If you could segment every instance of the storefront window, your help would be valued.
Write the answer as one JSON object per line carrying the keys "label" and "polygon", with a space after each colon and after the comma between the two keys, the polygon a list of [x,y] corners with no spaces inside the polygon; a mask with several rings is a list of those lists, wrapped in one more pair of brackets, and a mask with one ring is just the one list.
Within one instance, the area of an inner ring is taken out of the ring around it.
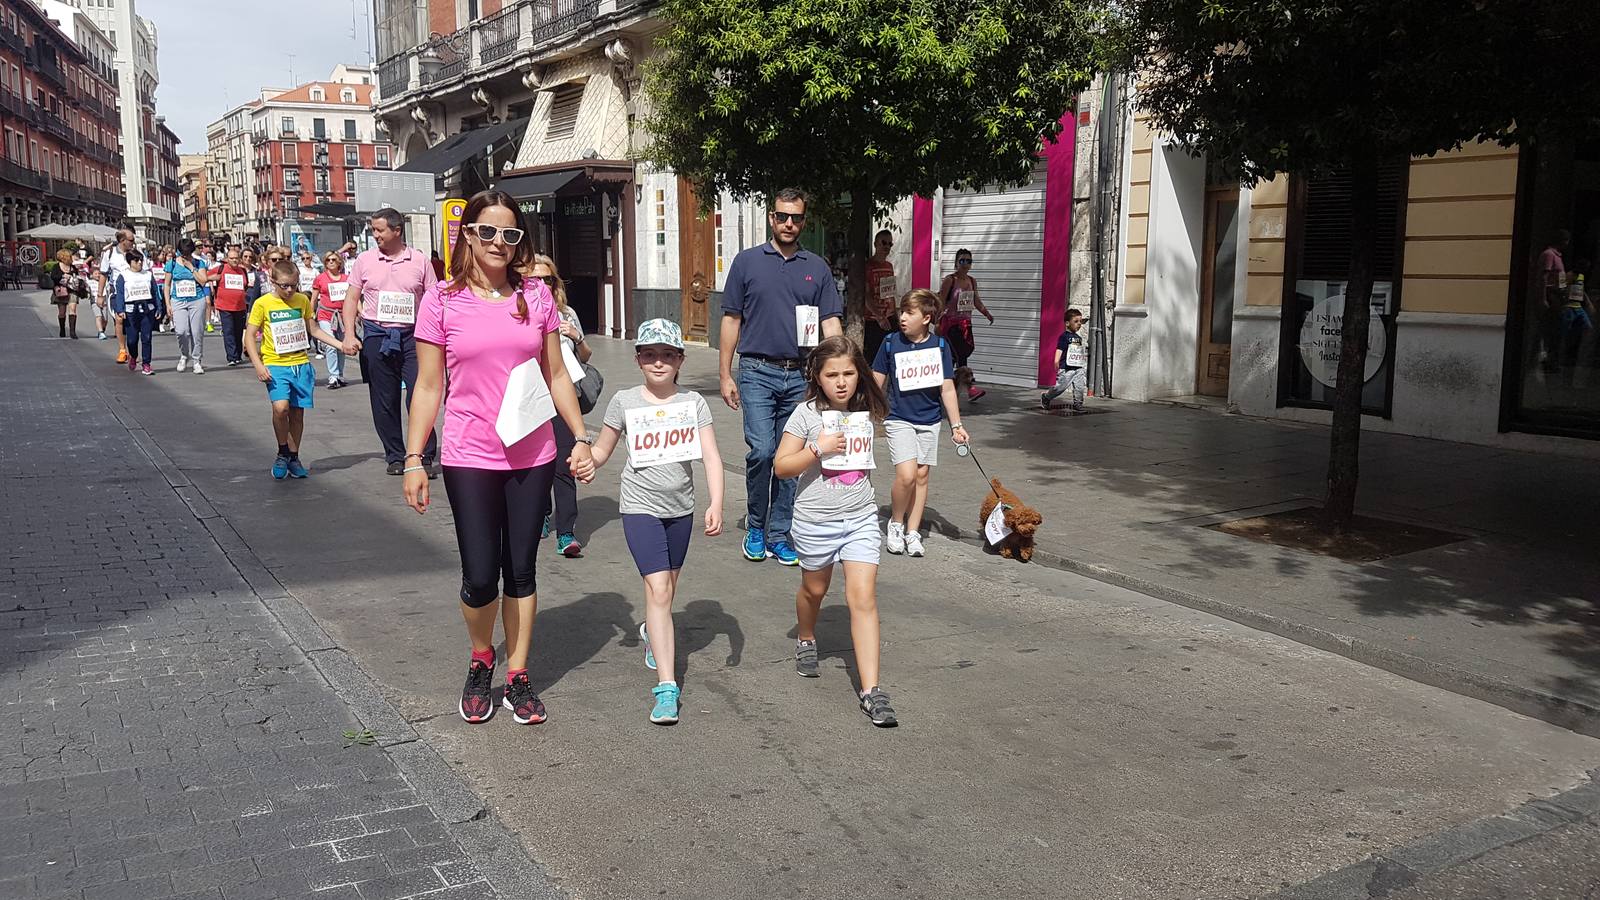
{"label": "storefront window", "polygon": [[1596,339],[1596,279],[1600,274],[1600,141],[1546,140],[1523,154],[1518,247],[1519,265],[1514,269],[1512,313],[1508,322],[1508,407],[1509,427],[1600,438],[1600,343]]}
{"label": "storefront window", "polygon": [[[1286,254],[1285,297],[1280,365],[1280,398],[1283,405],[1330,408],[1334,399],[1342,334],[1344,299],[1350,264],[1352,180],[1347,172],[1334,172],[1319,177],[1294,179],[1295,200]],[[1377,230],[1368,350],[1362,395],[1364,413],[1389,416],[1399,296],[1397,286],[1402,265],[1401,227],[1408,161],[1398,160],[1380,169],[1377,193]]]}

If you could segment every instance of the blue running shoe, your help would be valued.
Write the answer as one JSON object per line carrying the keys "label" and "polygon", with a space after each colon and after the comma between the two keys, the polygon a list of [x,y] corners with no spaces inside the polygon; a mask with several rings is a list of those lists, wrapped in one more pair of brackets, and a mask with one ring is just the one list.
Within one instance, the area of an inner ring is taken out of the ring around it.
{"label": "blue running shoe", "polygon": [[276,457],[271,471],[273,479],[284,480],[289,475],[289,461],[287,457],[280,455]]}
{"label": "blue running shoe", "polygon": [[551,532],[551,516],[547,514],[544,518],[541,530],[541,540],[548,538]]}
{"label": "blue running shoe", "polygon": [[752,561],[763,561],[770,555],[767,551],[764,529],[748,529],[743,547],[743,552],[746,559]]}
{"label": "blue running shoe", "polygon": [[654,670],[658,667],[650,645],[650,641],[645,623],[641,623],[639,630],[639,634],[645,650],[645,663],[648,669]]}
{"label": "blue running shoe", "polygon": [[288,462],[288,472],[291,477],[298,479],[302,479],[307,478],[309,473],[307,469],[298,458],[290,458]]}
{"label": "blue running shoe", "polygon": [[678,722],[679,716],[679,689],[677,685],[672,683],[660,683],[651,691],[655,697],[655,703],[650,715],[650,721],[657,724],[669,725]]}
{"label": "blue running shoe", "polygon": [[768,555],[774,557],[782,564],[788,566],[798,566],[798,555],[786,539],[773,544],[767,549]]}

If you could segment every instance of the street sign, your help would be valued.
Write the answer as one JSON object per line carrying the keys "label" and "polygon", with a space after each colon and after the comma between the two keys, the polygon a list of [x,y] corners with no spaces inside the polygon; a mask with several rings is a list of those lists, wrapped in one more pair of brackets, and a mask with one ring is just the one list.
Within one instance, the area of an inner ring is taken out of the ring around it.
{"label": "street sign", "polygon": [[430,173],[406,172],[362,169],[355,171],[355,204],[357,212],[370,213],[388,207],[405,214],[434,215],[437,209],[434,175]]}

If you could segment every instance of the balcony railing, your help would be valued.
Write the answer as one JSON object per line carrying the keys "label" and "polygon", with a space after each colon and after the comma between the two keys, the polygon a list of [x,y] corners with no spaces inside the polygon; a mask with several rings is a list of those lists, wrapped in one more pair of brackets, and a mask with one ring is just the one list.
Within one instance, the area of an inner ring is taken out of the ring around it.
{"label": "balcony railing", "polygon": [[0,160],[0,177],[17,185],[43,191],[49,191],[52,181],[48,175],[28,169],[9,160]]}
{"label": "balcony railing", "polygon": [[81,192],[85,200],[93,204],[114,209],[126,209],[126,200],[122,195],[98,189],[83,189]]}
{"label": "balcony railing", "polygon": [[26,50],[26,43],[24,39],[21,35],[7,27],[0,26],[0,44],[10,49],[19,54],[25,54]]}
{"label": "balcony railing", "polygon": [[74,183],[63,180],[55,180],[49,192],[59,198],[76,201],[80,198],[80,187]]}
{"label": "balcony railing", "polygon": [[395,102],[410,90],[451,83],[486,66],[499,65],[584,28],[599,15],[646,5],[650,0],[523,0],[449,35],[437,35],[423,45],[387,60],[379,68],[380,105]]}
{"label": "balcony railing", "polygon": [[7,89],[0,89],[0,108],[12,115],[20,117],[26,115],[26,110],[24,102],[20,96]]}

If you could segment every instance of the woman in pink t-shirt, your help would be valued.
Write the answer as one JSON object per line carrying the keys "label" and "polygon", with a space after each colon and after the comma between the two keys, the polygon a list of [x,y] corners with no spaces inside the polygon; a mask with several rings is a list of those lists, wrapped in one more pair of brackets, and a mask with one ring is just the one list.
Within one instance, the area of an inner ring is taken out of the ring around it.
{"label": "woman in pink t-shirt", "polygon": [[[441,458],[445,486],[453,514],[463,573],[460,601],[473,651],[458,710],[468,723],[484,722],[493,715],[494,633],[497,610],[504,623],[508,667],[503,704],[520,724],[544,722],[547,714],[529,679],[527,665],[536,606],[536,558],[556,465],[568,466],[578,480],[591,481],[595,469],[575,387],[560,359],[560,318],[548,287],[536,279],[523,279],[516,273],[528,270],[533,254],[530,233],[513,197],[500,191],[483,191],[467,202],[452,262],[453,280],[429,287],[416,311],[417,373],[410,406],[403,486],[407,503],[420,514],[429,504],[428,478],[421,456],[442,401],[445,409]],[[557,459],[551,407],[578,440],[569,458]],[[450,387],[447,400],[442,387],[447,369]]]}
{"label": "woman in pink t-shirt", "polygon": [[[348,275],[344,272],[344,258],[334,251],[324,255],[324,270],[316,275],[312,285],[312,290],[318,324],[327,332],[343,341],[344,335],[342,311],[348,289]],[[328,374],[327,383],[328,389],[335,390],[348,385],[343,378],[344,359],[341,344],[325,344],[322,348]]]}

